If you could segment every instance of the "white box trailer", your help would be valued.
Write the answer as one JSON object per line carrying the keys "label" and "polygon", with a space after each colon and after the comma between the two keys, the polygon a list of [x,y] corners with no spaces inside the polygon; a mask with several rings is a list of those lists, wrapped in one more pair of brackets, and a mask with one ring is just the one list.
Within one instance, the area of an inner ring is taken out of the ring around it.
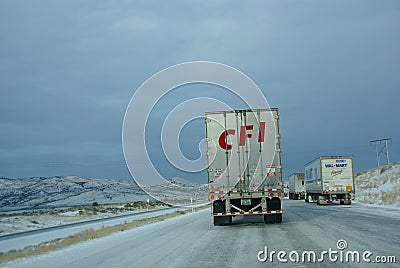
{"label": "white box trailer", "polygon": [[289,193],[289,188],[288,183],[283,183],[283,187],[284,197],[288,197]]}
{"label": "white box trailer", "polygon": [[293,173],[293,174],[289,176],[289,199],[296,199],[296,200],[300,199],[304,199],[305,197],[306,188],[305,183],[305,177],[304,173]]}
{"label": "white box trailer", "polygon": [[280,223],[282,219],[282,205],[283,191],[279,123],[278,108],[270,109],[243,110],[216,112],[205,112],[207,155],[207,171],[208,177],[209,199],[212,203],[212,214],[214,221],[214,225],[223,225],[232,223],[232,217],[239,215],[264,215],[265,223]]}
{"label": "white box trailer", "polygon": [[336,200],[340,202],[340,204],[351,204],[351,200],[354,199],[354,189],[353,159],[352,156],[321,156],[305,165],[306,189],[306,195],[305,202],[316,202],[320,205],[326,204]]}

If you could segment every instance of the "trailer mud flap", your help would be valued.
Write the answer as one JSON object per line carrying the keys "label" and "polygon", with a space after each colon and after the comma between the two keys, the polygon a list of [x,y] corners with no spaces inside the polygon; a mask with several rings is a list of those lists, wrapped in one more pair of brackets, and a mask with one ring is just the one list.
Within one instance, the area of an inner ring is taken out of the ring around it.
{"label": "trailer mud flap", "polygon": [[225,213],[226,211],[226,207],[225,202],[221,200],[218,200],[213,202],[213,213]]}
{"label": "trailer mud flap", "polygon": [[281,202],[280,198],[274,197],[270,199],[268,197],[267,200],[267,210],[271,211],[280,210],[281,210]]}

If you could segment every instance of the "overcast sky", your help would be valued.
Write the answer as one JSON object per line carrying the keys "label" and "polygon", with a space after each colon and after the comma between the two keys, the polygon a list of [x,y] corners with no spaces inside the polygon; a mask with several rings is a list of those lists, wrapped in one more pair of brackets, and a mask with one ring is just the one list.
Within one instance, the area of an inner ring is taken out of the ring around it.
{"label": "overcast sky", "polygon": [[[278,107],[280,112],[284,177],[304,170],[304,164],[320,155],[354,155],[355,172],[376,166],[375,147],[369,144],[369,140],[390,137],[389,154],[391,161],[400,161],[400,52],[400,1],[178,1],[38,1],[0,0],[0,177],[22,177],[68,175],[116,179],[130,179],[124,160],[121,142],[122,123],[127,106],[137,88],[155,73],[172,65],[187,61],[206,60],[227,64],[245,73],[261,88],[271,107]],[[187,173],[176,169],[168,163],[162,153],[159,131],[166,115],[178,104],[187,98],[210,97],[230,102],[234,108],[242,108],[240,103],[221,88],[203,85],[191,85],[183,92],[178,89],[157,104],[148,125],[153,134],[149,138],[148,150],[159,172],[166,177],[180,176],[186,179],[206,183],[206,173]],[[180,142],[184,155],[192,160],[199,157],[198,144],[204,136],[204,126],[202,120],[195,120],[184,129]],[[386,161],[382,153],[381,163]]]}

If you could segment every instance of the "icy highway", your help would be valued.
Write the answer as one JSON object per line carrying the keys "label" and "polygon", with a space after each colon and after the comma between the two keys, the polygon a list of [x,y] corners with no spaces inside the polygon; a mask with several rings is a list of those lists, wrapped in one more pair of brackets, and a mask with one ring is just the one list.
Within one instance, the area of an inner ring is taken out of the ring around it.
{"label": "icy highway", "polygon": [[[344,206],[337,205],[319,206],[298,200],[284,200],[283,224],[265,224],[260,216],[238,216],[233,219],[232,225],[213,227],[210,209],[188,214],[110,235],[106,237],[76,244],[66,248],[46,254],[19,260],[5,265],[5,267],[174,267],[354,267],[398,267],[400,260],[400,210],[395,208],[372,207],[359,204]],[[360,259],[360,264],[353,264],[352,259],[357,260],[358,255]],[[396,258],[397,263],[377,263],[393,261],[392,255]]]}

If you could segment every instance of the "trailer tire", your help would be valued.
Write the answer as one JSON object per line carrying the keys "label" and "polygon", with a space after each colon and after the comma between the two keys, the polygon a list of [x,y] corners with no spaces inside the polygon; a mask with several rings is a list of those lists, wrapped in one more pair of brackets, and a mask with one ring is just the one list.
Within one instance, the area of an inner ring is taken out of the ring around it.
{"label": "trailer tire", "polygon": [[214,226],[221,226],[230,225],[232,222],[232,216],[214,216],[213,219]]}
{"label": "trailer tire", "polygon": [[317,195],[316,200],[317,198],[317,205],[326,205],[327,203],[325,197],[322,195]]}
{"label": "trailer tire", "polygon": [[281,223],[282,221],[282,214],[276,214],[275,221],[275,223]]}
{"label": "trailer tire", "polygon": [[267,224],[281,223],[282,221],[282,214],[264,214],[264,222]]}
{"label": "trailer tire", "polygon": [[341,206],[342,205],[351,205],[351,199],[347,199],[349,200],[345,200],[344,199],[343,204],[342,203],[342,201],[340,201]]}

